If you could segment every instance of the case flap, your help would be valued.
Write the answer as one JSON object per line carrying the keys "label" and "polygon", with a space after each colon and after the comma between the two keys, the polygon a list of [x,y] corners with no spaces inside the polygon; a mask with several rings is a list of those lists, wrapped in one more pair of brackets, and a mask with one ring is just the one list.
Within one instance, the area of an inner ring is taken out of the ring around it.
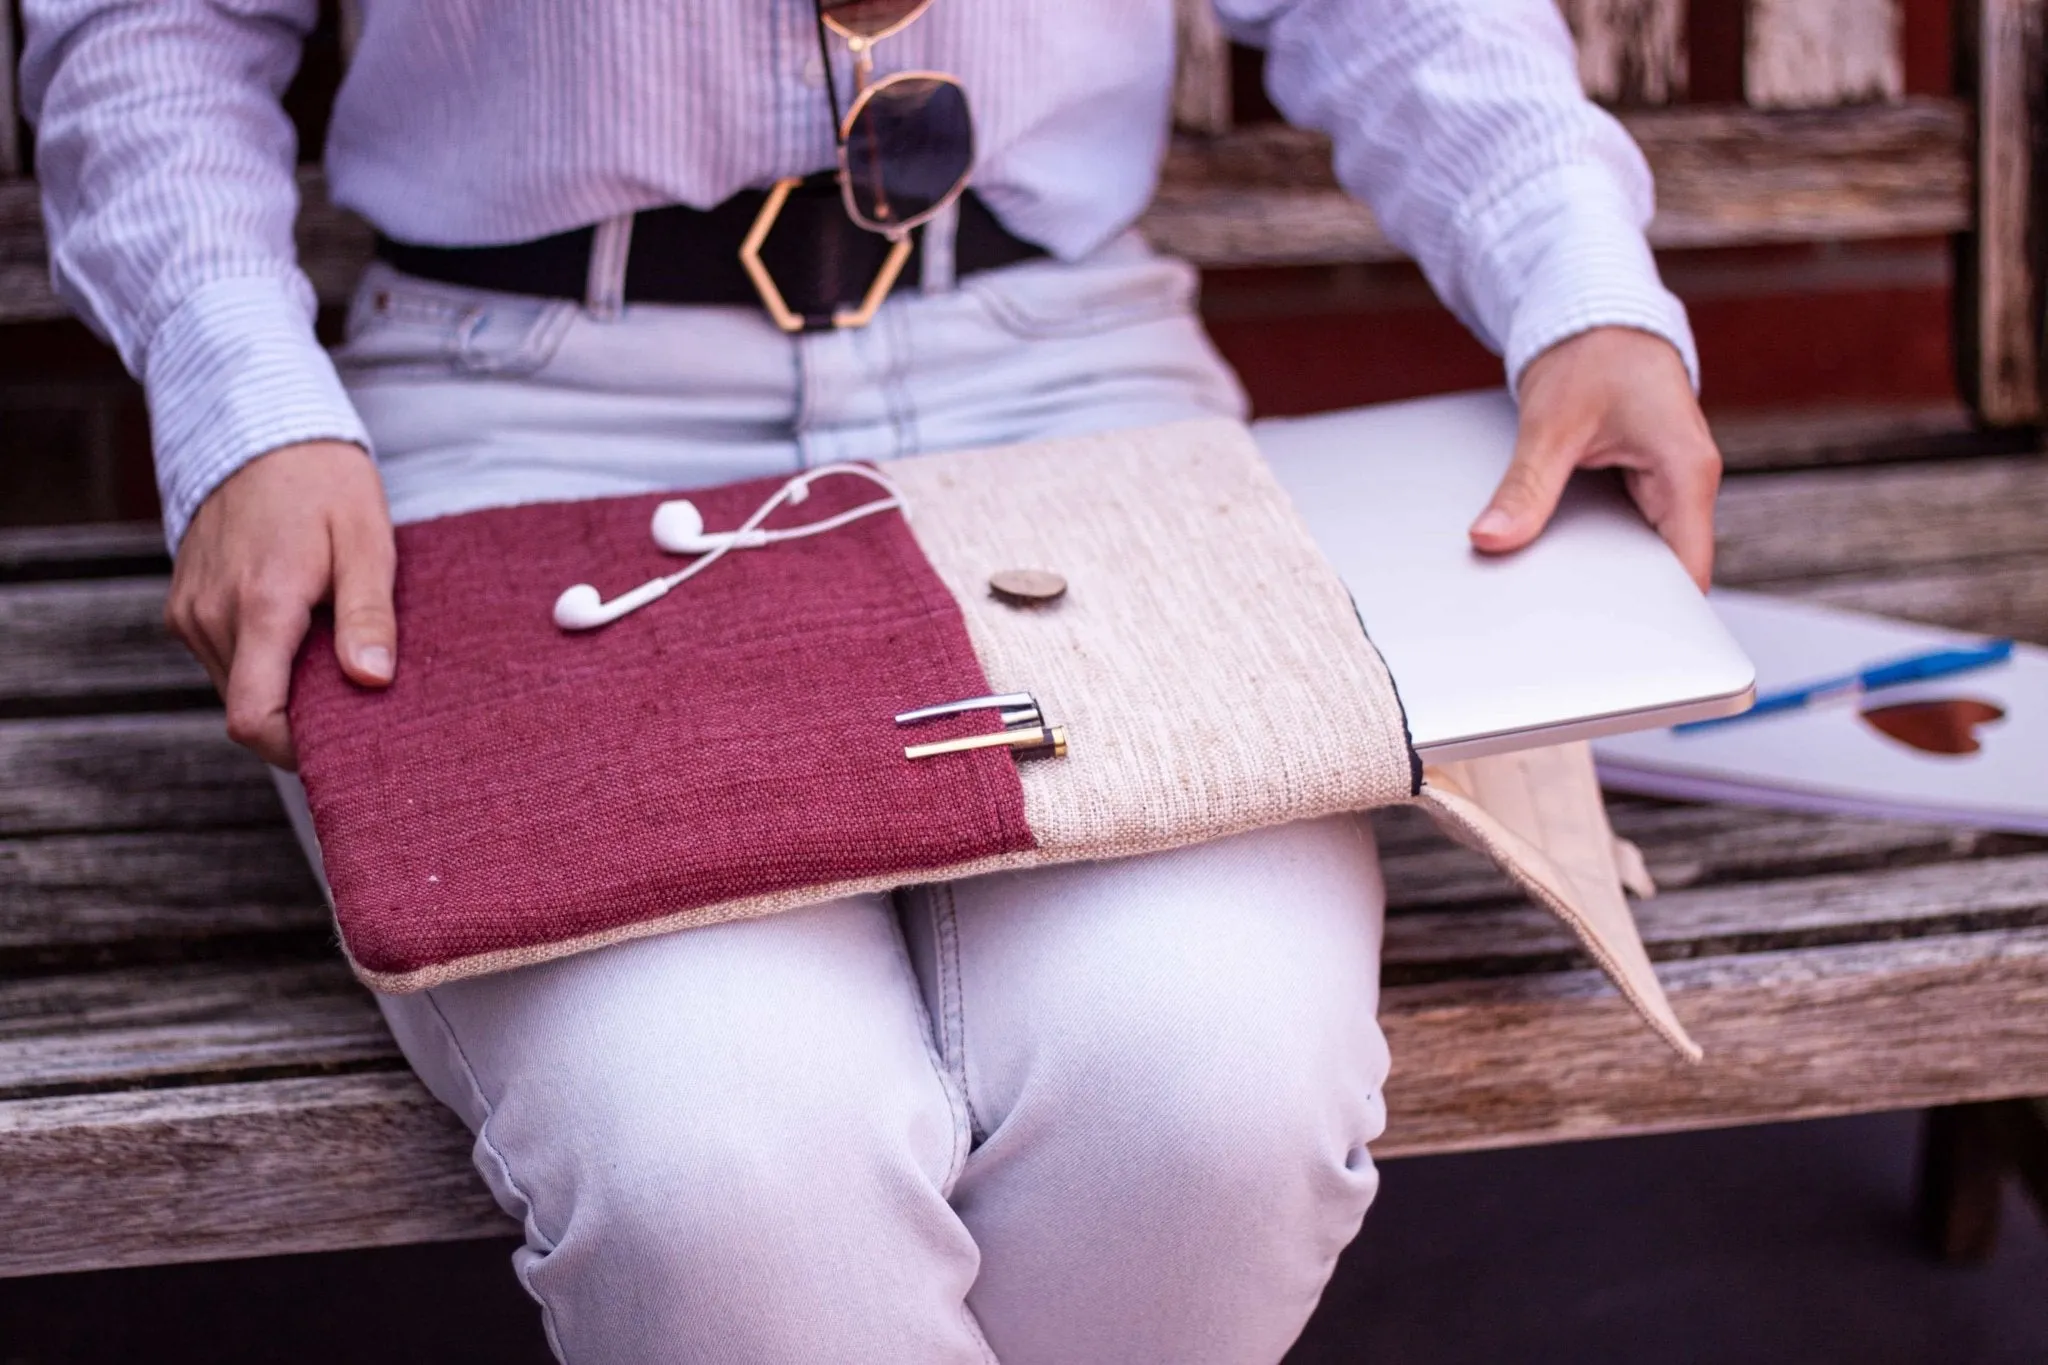
{"label": "case flap", "polygon": [[1418,801],[1448,835],[1492,860],[1538,902],[1564,922],[1639,1015],[1680,1055],[1696,1063],[1704,1054],[1678,1020],[1650,962],[1623,892],[1621,868],[1587,745],[1579,743],[1427,768]]}

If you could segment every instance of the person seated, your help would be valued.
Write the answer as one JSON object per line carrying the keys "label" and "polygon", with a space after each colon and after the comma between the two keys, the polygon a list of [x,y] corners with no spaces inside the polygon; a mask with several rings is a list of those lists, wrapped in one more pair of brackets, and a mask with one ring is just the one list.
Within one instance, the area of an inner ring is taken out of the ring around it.
{"label": "person seated", "polygon": [[[145,383],[173,572],[168,619],[220,688],[231,736],[289,770],[288,677],[315,605],[332,603],[340,666],[365,688],[389,683],[409,647],[393,617],[394,524],[502,503],[634,493],[1246,410],[1244,393],[1196,319],[1194,272],[1135,235],[1168,141],[1175,0],[362,0],[325,147],[330,193],[380,234],[334,353],[315,340],[315,295],[294,256],[295,133],[279,102],[319,11],[313,0],[26,0],[23,72],[57,287]],[[476,1166],[525,1236],[514,1262],[565,1362],[1273,1363],[1294,1341],[1373,1198],[1389,1055],[1375,1020],[1383,898],[1370,828],[1348,816],[1280,827],[1158,856],[1001,874],[654,937],[378,1001],[411,1065],[474,1132]],[[1574,467],[1620,466],[1642,510],[1704,584],[1719,461],[1694,398],[1692,339],[1644,241],[1652,184],[1637,148],[1579,89],[1571,40],[1551,0],[1217,0],[1230,35],[1266,49],[1271,98],[1290,120],[1333,136],[1337,174],[1504,365],[1522,417],[1515,464],[1470,533],[1481,550],[1510,551],[1537,536]],[[758,279],[740,249],[772,203],[786,215]]]}

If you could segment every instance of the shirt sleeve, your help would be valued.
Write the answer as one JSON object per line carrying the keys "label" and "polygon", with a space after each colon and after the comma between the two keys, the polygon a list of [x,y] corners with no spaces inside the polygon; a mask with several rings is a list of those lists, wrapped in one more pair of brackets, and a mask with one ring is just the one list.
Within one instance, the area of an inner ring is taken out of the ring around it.
{"label": "shirt sleeve", "polygon": [[1697,388],[1698,358],[1683,306],[1662,284],[1643,232],[1655,207],[1651,175],[1639,150],[1618,122],[1583,97],[1569,33],[1553,0],[1216,0],[1234,38],[1267,48],[1270,97],[1288,120],[1332,136],[1338,180],[1372,208],[1390,239],[1416,259],[1440,298],[1485,344],[1504,356],[1511,387],[1532,358],[1561,340],[1594,327],[1619,324],[1662,336],[1678,350]]}
{"label": "shirt sleeve", "polygon": [[198,505],[220,482],[249,460],[285,444],[322,438],[368,444],[368,438],[314,332],[315,296],[294,255],[296,135],[279,102],[318,10],[312,0],[24,0],[23,108],[37,129],[36,156],[55,288],[73,309],[111,343],[146,388],[167,537],[174,551]]}

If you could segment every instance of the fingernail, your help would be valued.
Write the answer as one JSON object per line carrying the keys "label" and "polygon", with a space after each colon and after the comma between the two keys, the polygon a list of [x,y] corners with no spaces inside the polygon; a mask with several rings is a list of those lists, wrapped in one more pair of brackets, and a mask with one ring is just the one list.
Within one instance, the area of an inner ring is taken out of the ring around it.
{"label": "fingernail", "polygon": [[1489,508],[1476,520],[1471,529],[1477,535],[1497,535],[1507,533],[1512,528],[1512,520],[1508,513],[1498,508]]}
{"label": "fingernail", "polygon": [[353,655],[356,666],[362,672],[378,679],[388,680],[393,674],[393,660],[391,650],[382,646],[371,646],[357,649]]}

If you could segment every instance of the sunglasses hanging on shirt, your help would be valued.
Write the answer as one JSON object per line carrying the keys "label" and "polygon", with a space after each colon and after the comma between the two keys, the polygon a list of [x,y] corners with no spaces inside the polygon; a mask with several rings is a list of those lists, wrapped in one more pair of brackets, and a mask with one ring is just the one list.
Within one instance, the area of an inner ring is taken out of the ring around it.
{"label": "sunglasses hanging on shirt", "polygon": [[[922,15],[933,0],[812,0],[837,153],[837,182],[846,215],[858,227],[887,238],[893,246],[859,305],[833,314],[833,327],[864,327],[894,286],[912,250],[911,232],[950,206],[967,187],[974,159],[973,126],[965,91],[954,77],[939,72],[907,71],[872,80],[874,44],[904,29]],[[784,331],[803,331],[807,321],[789,309],[759,253],[800,176],[779,181],[771,190],[741,250],[741,259],[771,316]],[[854,59],[853,101],[842,113],[830,42],[833,34],[845,41]]]}

